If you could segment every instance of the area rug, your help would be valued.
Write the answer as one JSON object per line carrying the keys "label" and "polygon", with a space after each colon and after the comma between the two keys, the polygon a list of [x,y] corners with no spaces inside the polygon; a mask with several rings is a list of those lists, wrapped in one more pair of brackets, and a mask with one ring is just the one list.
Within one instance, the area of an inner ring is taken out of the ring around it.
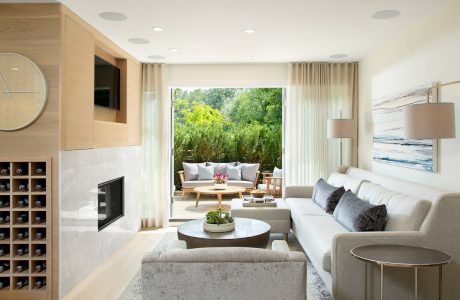
{"label": "area rug", "polygon": [[[333,299],[319,275],[310,261],[308,259],[307,268],[307,300],[331,300]],[[142,300],[142,292],[141,271],[139,267],[138,271],[133,277],[118,299],[121,300]],[[303,251],[301,246],[294,235],[290,234],[288,242],[289,248],[293,251]],[[171,232],[166,234],[164,238],[160,242],[157,247],[163,248],[172,240],[177,239],[177,234]],[[271,249],[271,244],[273,240],[282,238],[282,234],[272,234],[268,245],[266,249]]]}

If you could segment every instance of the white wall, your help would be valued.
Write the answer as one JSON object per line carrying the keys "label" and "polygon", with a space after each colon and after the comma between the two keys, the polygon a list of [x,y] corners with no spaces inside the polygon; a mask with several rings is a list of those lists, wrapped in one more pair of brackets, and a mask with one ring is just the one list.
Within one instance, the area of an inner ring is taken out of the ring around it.
{"label": "white wall", "polygon": [[374,51],[360,62],[359,75],[359,166],[376,172],[454,191],[460,191],[460,185],[458,181],[460,170],[460,84],[441,88],[439,93],[441,102],[454,102],[456,106],[456,126],[457,138],[441,140],[439,152],[439,170],[436,174],[372,162],[372,98],[434,82],[446,82],[460,80],[460,19],[458,14],[460,10],[460,1],[453,0],[446,6],[441,8],[428,18],[423,20],[408,31],[401,33],[383,47]]}
{"label": "white wall", "polygon": [[283,87],[287,85],[287,64],[278,64],[183,64],[169,65],[169,85],[172,87]]}
{"label": "white wall", "polygon": [[[142,167],[140,146],[131,146],[129,147],[105,148],[69,151],[60,152],[60,243],[60,296],[64,296],[82,280],[105,261],[139,230],[140,224]],[[97,188],[99,183],[124,176],[124,216],[115,221],[100,231],[98,231]]]}

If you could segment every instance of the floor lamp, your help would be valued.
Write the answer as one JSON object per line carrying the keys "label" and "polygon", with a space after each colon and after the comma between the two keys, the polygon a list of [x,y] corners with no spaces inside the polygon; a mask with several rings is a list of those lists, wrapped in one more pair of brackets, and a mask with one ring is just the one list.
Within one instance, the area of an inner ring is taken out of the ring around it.
{"label": "floor lamp", "polygon": [[342,138],[355,138],[355,127],[353,119],[327,119],[327,138],[340,138],[340,167],[342,164],[342,149],[343,145]]}

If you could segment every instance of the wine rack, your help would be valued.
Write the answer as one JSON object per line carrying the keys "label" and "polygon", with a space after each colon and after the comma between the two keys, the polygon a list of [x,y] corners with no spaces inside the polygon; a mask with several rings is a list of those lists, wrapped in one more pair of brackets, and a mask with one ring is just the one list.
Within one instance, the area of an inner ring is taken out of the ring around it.
{"label": "wine rack", "polygon": [[50,294],[50,286],[46,284],[51,282],[51,206],[51,159],[5,160],[0,159],[0,299],[47,299]]}

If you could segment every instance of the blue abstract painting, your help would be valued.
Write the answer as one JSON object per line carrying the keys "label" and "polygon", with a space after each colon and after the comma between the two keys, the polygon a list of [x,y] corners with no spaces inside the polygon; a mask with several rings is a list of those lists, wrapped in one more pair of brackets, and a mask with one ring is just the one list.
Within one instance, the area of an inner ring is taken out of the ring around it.
{"label": "blue abstract painting", "polygon": [[373,124],[374,128],[373,147],[373,157],[374,161],[406,167],[424,171],[433,172],[437,172],[437,143],[433,140],[407,140],[403,138],[403,128],[404,124],[403,113],[403,106],[419,103],[425,103],[427,100],[427,91],[432,85],[428,85],[403,92],[379,98],[373,99]]}

